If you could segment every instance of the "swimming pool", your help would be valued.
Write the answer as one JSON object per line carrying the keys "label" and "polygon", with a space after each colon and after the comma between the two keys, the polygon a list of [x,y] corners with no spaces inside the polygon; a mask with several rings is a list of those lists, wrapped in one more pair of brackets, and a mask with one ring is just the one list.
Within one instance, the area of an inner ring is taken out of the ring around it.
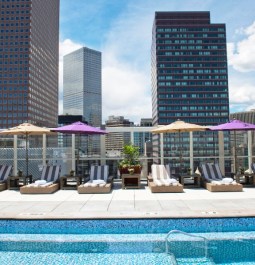
{"label": "swimming pool", "polygon": [[[0,220],[0,264],[94,264],[133,264],[157,264],[161,265],[168,264],[239,264],[255,264],[255,218],[210,218],[188,219],[133,219],[103,220]],[[171,230],[179,230],[186,233],[171,233],[166,243],[166,235]],[[165,253],[167,247],[169,254]],[[186,234],[192,232],[192,236]]]}

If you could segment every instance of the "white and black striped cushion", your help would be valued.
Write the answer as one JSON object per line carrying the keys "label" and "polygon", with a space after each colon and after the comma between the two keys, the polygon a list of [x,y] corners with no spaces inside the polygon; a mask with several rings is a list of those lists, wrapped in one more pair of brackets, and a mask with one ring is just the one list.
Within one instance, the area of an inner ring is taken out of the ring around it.
{"label": "white and black striped cushion", "polygon": [[251,168],[253,172],[254,174],[255,172],[255,163],[253,163],[251,164]]}
{"label": "white and black striped cushion", "polygon": [[168,173],[170,178],[172,178],[171,173],[171,169],[170,164],[166,164],[168,165],[165,165],[165,167],[167,171],[167,173]]}
{"label": "white and black striped cushion", "polygon": [[12,169],[12,166],[10,165],[0,165],[0,182],[2,182],[6,181],[6,180],[8,177]]}
{"label": "white and black striped cushion", "polygon": [[109,166],[107,165],[97,166],[93,165],[91,166],[90,175],[90,179],[91,181],[96,180],[104,180],[106,183],[109,175]]}
{"label": "white and black striped cushion", "polygon": [[42,171],[41,180],[46,180],[48,182],[55,182],[59,179],[61,167],[58,165],[53,165],[49,166],[44,166]]}
{"label": "white and black striped cushion", "polygon": [[169,179],[170,179],[170,175],[167,170],[165,166],[163,165],[152,165],[152,177],[154,180]]}
{"label": "white and black striped cushion", "polygon": [[210,181],[215,180],[219,181],[223,179],[223,177],[218,164],[208,163],[206,164],[202,164],[201,168],[202,166],[203,175],[207,181]]}

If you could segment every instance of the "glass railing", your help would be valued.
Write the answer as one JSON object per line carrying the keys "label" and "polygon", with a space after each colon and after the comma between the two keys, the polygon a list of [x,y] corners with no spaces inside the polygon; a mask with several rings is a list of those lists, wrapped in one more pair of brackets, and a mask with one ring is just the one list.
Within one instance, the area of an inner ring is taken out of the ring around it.
{"label": "glass railing", "polygon": [[[118,163],[123,158],[121,155],[121,149],[125,143],[121,137],[121,133],[130,133],[129,141],[140,148],[140,158],[142,166],[142,177],[146,177],[150,172],[151,165],[154,163],[161,164],[170,164],[174,173],[194,173],[201,163],[206,162],[210,162],[219,163],[223,174],[229,176],[233,173],[244,171],[251,170],[250,166],[254,158],[252,154],[252,145],[247,142],[244,133],[239,141],[235,151],[230,143],[220,133],[210,138],[211,132],[206,136],[207,132],[197,133],[183,133],[181,139],[174,133],[172,134],[162,135],[155,141],[149,137],[146,133],[150,133],[151,127],[118,127],[114,128],[106,128],[109,134],[119,132],[113,137],[99,136],[96,141],[91,137],[82,136],[80,141],[71,135],[60,134],[59,136],[29,136],[28,146],[26,150],[26,140],[20,136],[0,136],[0,164],[12,164],[14,175],[19,170],[23,171],[26,175],[26,171],[36,177],[40,177],[40,171],[45,164],[61,164],[61,174],[68,174],[71,170],[75,170],[77,174],[87,175],[91,164],[108,164],[112,175],[118,177]],[[208,138],[211,142],[206,142]],[[168,141],[170,138],[173,142]],[[110,138],[112,142],[108,142]]]}
{"label": "glass railing", "polygon": [[[105,164],[109,165],[110,174],[117,178],[119,177],[118,166],[119,162],[124,158],[120,156],[109,157],[97,155],[90,155],[88,156],[81,153],[78,160],[77,153],[74,159],[72,156],[72,149],[68,147],[66,148],[50,148],[46,148],[45,160],[45,164],[52,165],[56,164],[61,165],[61,175],[68,174],[71,170],[75,170],[76,174],[83,175],[87,175],[92,164],[96,165]],[[14,165],[16,169],[25,173],[28,167],[28,174],[32,174],[35,178],[39,178],[44,161],[43,160],[43,148],[28,148],[28,160],[26,160],[26,148],[17,148],[17,154],[15,160],[14,148],[0,148],[0,164],[7,164]],[[234,161],[233,157],[229,156],[220,157],[216,156],[212,156],[208,157],[191,157],[182,157],[181,162],[179,157],[163,157],[163,164],[170,164],[173,173],[183,173],[190,174],[194,173],[201,163],[210,162],[223,164],[222,173],[227,176],[231,176],[231,173],[234,173],[233,168]],[[141,178],[146,178],[151,171],[151,165],[154,163],[158,164],[162,163],[162,157],[156,157],[140,156],[139,160],[142,166]],[[241,169],[244,171],[249,169],[248,160],[248,156],[237,156],[238,173]]]}

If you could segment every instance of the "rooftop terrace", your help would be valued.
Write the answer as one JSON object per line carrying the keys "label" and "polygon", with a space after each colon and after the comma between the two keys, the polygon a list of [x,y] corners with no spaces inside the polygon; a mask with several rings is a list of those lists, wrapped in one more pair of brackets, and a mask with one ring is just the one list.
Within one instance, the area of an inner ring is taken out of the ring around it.
{"label": "rooftop terrace", "polygon": [[144,182],[141,189],[134,189],[122,190],[120,183],[116,182],[114,188],[110,194],[80,194],[75,190],[59,190],[55,194],[43,195],[22,195],[19,191],[11,190],[6,190],[0,193],[0,218],[5,219],[88,219],[115,218],[170,218],[223,217],[255,216],[255,187],[245,187],[243,192],[225,192],[212,193],[202,188],[184,188],[184,193],[152,193]]}

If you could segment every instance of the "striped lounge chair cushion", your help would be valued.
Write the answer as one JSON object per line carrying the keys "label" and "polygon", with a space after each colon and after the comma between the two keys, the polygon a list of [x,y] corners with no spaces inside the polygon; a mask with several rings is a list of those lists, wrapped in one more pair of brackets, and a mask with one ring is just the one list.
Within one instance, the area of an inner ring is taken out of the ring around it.
{"label": "striped lounge chair cushion", "polygon": [[2,182],[6,181],[12,169],[12,166],[8,165],[0,165],[0,182]]}
{"label": "striped lounge chair cushion", "polygon": [[48,182],[54,182],[58,181],[60,175],[61,167],[58,165],[52,165],[50,166],[44,166],[42,171],[41,180],[46,180]]}
{"label": "striped lounge chair cushion", "polygon": [[167,171],[167,173],[168,173],[170,178],[172,178],[171,173],[171,169],[170,164],[166,164],[168,165],[165,165],[165,167]]}
{"label": "striped lounge chair cushion", "polygon": [[251,164],[251,168],[253,172],[254,174],[255,172],[255,163],[253,163]]}
{"label": "striped lounge chair cushion", "polygon": [[218,164],[208,163],[206,164],[202,164],[201,166],[203,173],[205,179],[210,182],[211,181],[220,181],[224,178],[223,177]]}
{"label": "striped lounge chair cushion", "polygon": [[106,183],[109,175],[109,167],[108,165],[96,166],[92,165],[91,167],[90,174],[90,181],[97,180],[104,180]]}
{"label": "striped lounge chair cushion", "polygon": [[178,185],[178,181],[177,180],[170,177],[170,167],[168,164],[167,166],[161,165],[152,165],[152,174],[153,182],[158,186],[163,186],[161,185],[167,186],[174,185]]}
{"label": "striped lounge chair cushion", "polygon": [[152,176],[153,180],[157,180],[168,179],[170,178],[170,176],[164,165],[152,165]]}

